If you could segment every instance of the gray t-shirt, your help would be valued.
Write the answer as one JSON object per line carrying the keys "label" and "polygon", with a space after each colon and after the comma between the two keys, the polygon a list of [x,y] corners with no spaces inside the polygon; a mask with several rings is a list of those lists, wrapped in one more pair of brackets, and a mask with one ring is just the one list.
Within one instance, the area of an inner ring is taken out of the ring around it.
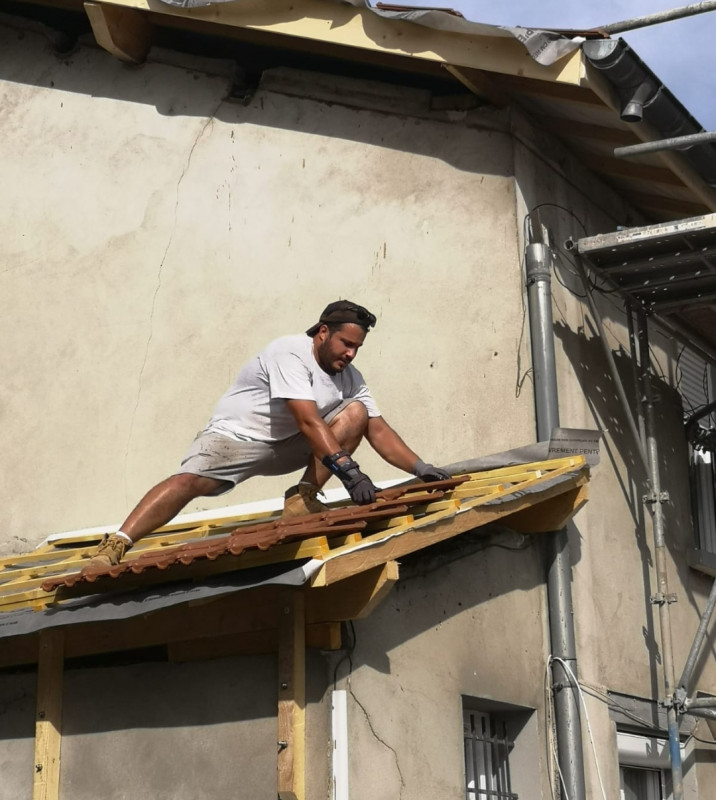
{"label": "gray t-shirt", "polygon": [[323,417],[339,405],[344,399],[355,398],[364,404],[370,417],[379,417],[380,413],[359,371],[350,364],[337,375],[328,375],[314,359],[312,338],[303,334],[282,337],[270,343],[262,352],[243,367],[232,385],[219,401],[205,431],[224,435],[237,440],[272,442],[288,438],[299,433],[295,418],[285,403],[287,399],[311,400],[316,402],[319,415]]}

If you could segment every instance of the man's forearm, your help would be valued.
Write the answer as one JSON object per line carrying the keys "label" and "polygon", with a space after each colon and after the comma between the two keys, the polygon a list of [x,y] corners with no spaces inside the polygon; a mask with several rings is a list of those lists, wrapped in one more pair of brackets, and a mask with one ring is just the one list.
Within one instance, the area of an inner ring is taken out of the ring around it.
{"label": "man's forearm", "polygon": [[419,457],[382,418],[370,419],[368,429],[367,438],[372,447],[382,458],[393,466],[412,474],[415,464],[419,461]]}

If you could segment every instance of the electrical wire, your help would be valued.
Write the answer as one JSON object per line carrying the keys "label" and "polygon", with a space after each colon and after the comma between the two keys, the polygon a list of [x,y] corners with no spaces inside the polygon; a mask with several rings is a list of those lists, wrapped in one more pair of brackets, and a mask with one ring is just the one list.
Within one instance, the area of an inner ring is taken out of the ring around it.
{"label": "electrical wire", "polygon": [[554,656],[550,656],[549,661],[550,667],[553,662],[558,662],[569,676],[574,687],[578,691],[578,696],[584,712],[587,729],[591,743],[593,756],[603,800],[607,800],[606,794],[597,757],[588,711],[584,697],[584,693],[569,665],[563,659]]}
{"label": "electrical wire", "polygon": [[351,633],[351,643],[348,647],[344,648],[344,653],[334,667],[333,680],[333,687],[335,692],[337,685],[337,675],[339,667],[347,660],[349,665],[348,678],[352,674],[353,666],[352,655],[357,644],[357,638],[354,624],[351,619],[349,622]]}
{"label": "electrical wire", "polygon": [[[517,347],[517,379],[515,389],[515,398],[519,398],[525,381],[532,375],[533,370],[529,367],[520,377],[521,363],[521,351],[525,333],[527,314],[527,309],[523,290],[520,295],[522,310],[522,317],[519,337]],[[522,225],[523,229],[523,240],[527,242],[527,231],[526,226],[529,215],[525,215]],[[525,253],[523,249],[520,261],[520,274],[524,274],[525,262]]]}
{"label": "electrical wire", "polygon": [[616,709],[635,722],[646,728],[654,728],[654,722],[639,716],[626,707],[615,701],[614,698],[603,692],[598,688],[584,682],[579,683],[584,692],[605,703],[609,709]]}
{"label": "electrical wire", "polygon": [[687,737],[687,742],[692,739],[701,743],[716,746],[716,739],[705,739],[697,736],[693,733]]}
{"label": "electrical wire", "polygon": [[570,800],[559,764],[559,762],[555,738],[554,723],[552,712],[553,706],[553,694],[551,684],[551,675],[548,663],[545,667],[545,678],[544,682],[545,700],[545,718],[547,750],[548,778],[550,785],[550,789],[553,800],[556,800],[554,767],[556,766],[559,777],[563,795],[565,800]]}

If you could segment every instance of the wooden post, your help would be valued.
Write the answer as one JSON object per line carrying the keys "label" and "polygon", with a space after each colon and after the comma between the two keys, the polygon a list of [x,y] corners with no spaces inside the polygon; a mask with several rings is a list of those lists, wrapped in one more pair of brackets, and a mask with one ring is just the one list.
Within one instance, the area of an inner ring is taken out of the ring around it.
{"label": "wooden post", "polygon": [[278,800],[305,800],[305,598],[302,590],[287,590],[279,608],[278,687]]}
{"label": "wooden post", "polygon": [[50,629],[40,632],[37,684],[37,706],[33,795],[33,800],[56,800],[59,796],[61,734],[62,700],[64,656],[64,637],[62,631]]}

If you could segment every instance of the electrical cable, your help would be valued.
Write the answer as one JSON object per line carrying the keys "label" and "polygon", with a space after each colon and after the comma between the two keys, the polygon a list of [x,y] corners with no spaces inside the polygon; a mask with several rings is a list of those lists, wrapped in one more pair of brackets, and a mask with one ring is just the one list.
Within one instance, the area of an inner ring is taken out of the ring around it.
{"label": "electrical cable", "polygon": [[553,696],[551,684],[551,675],[548,663],[545,668],[545,679],[544,683],[546,715],[545,713],[547,752],[548,776],[551,792],[553,800],[556,800],[555,791],[555,783],[554,766],[556,766],[559,777],[563,795],[565,800],[569,800],[569,797],[559,763],[554,730],[554,724],[552,712],[553,706]]}
{"label": "electrical cable", "polygon": [[549,664],[556,662],[560,664],[564,670],[569,676],[573,685],[577,692],[584,711],[586,724],[592,748],[593,756],[603,800],[607,800],[606,794],[597,757],[588,711],[584,697],[584,693],[569,665],[561,658],[550,655]]}
{"label": "electrical cable", "polygon": [[654,722],[639,716],[626,707],[622,705],[596,687],[590,685],[580,681],[580,685],[585,693],[589,694],[596,699],[604,702],[607,707],[611,709],[616,709],[629,718],[646,728],[654,728]]}
{"label": "electrical cable", "polygon": [[[569,800],[569,795],[562,771],[559,765],[559,756],[557,752],[557,745],[554,734],[554,722],[552,718],[552,710],[554,707],[554,696],[552,690],[552,678],[550,670],[551,656],[544,670],[545,677],[544,684],[547,713],[546,720],[548,727],[548,738],[547,763],[556,766],[560,784],[562,787],[563,800]],[[554,799],[554,773],[553,768],[549,768],[549,785]]]}
{"label": "electrical cable", "polygon": [[344,648],[344,653],[334,667],[333,680],[333,684],[334,692],[337,688],[337,676],[338,670],[342,663],[347,660],[349,665],[348,678],[352,674],[353,666],[352,655],[357,644],[357,638],[354,624],[352,620],[349,621],[352,642],[348,647]]}
{"label": "electrical cable", "polygon": [[[532,368],[528,368],[520,377],[521,361],[521,350],[526,328],[527,307],[523,290],[520,295],[522,310],[522,316],[520,332],[517,348],[517,379],[515,389],[515,398],[519,398],[521,393],[522,387],[527,379],[533,372]],[[523,232],[523,240],[527,242],[527,222],[530,215],[525,215],[522,222]],[[525,262],[525,253],[523,249],[520,261],[520,275],[524,274]]]}

